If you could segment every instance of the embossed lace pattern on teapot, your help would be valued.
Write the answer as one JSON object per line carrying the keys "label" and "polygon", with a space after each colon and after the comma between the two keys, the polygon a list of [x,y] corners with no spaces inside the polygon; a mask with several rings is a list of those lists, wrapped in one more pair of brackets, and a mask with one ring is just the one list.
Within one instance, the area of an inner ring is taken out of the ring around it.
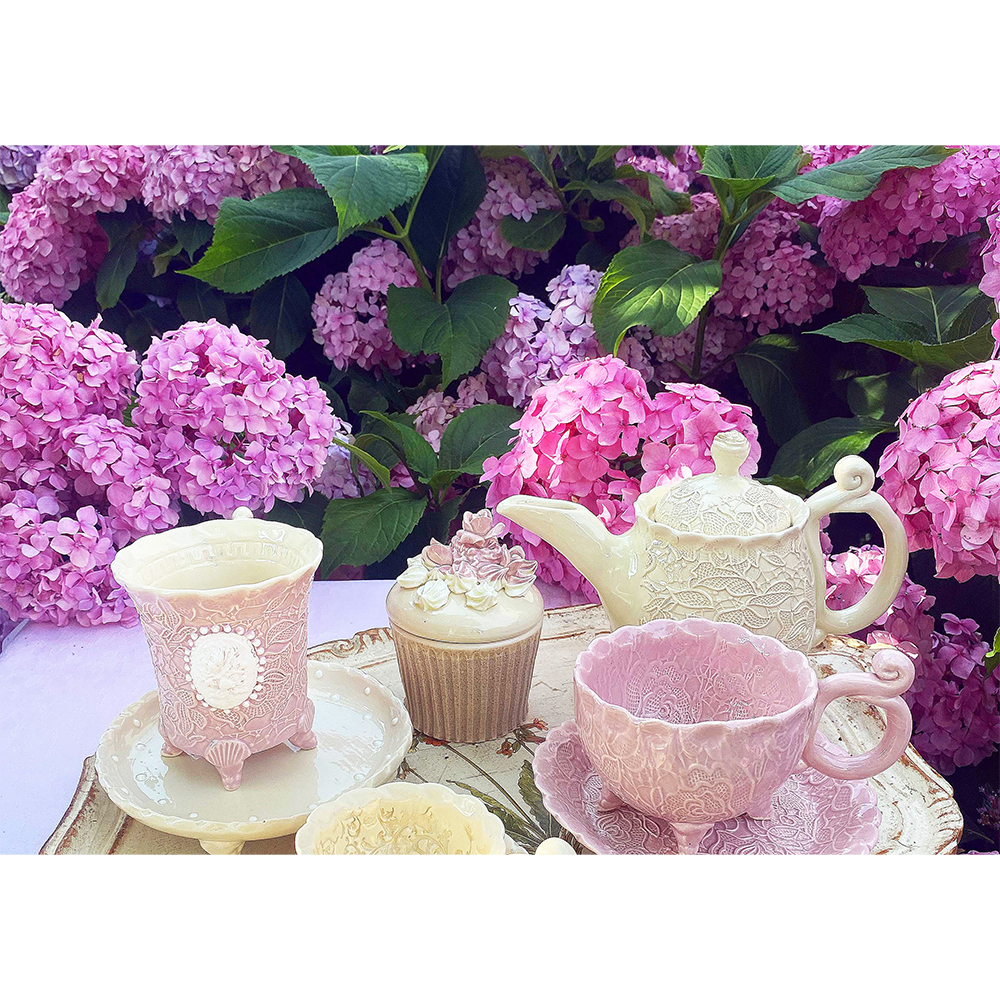
{"label": "embossed lace pattern on teapot", "polygon": [[673,487],[657,504],[654,519],[678,531],[697,532],[713,536],[721,535],[747,537],[765,532],[776,532],[788,527],[790,520],[788,509],[773,491],[758,485],[752,485],[743,494],[729,495],[706,494],[698,481],[687,480]]}
{"label": "embossed lace pattern on teapot", "polygon": [[660,537],[649,540],[643,586],[648,595],[639,624],[662,618],[679,620],[690,617],[708,617],[718,621],[736,623],[756,633],[771,635],[794,649],[809,649],[816,624],[814,585],[807,542],[803,533],[789,532],[771,540],[758,539],[748,546],[710,545],[690,549]]}

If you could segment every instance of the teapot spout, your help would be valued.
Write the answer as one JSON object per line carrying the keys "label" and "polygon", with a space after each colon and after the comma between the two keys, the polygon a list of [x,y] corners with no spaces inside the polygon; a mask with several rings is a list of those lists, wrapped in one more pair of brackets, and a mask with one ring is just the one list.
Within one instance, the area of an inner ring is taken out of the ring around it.
{"label": "teapot spout", "polygon": [[630,569],[633,541],[630,537],[631,532],[621,535],[613,535],[598,517],[582,505],[569,501],[525,495],[507,497],[496,506],[496,513],[537,535],[557,549],[598,590],[604,603],[633,575]]}

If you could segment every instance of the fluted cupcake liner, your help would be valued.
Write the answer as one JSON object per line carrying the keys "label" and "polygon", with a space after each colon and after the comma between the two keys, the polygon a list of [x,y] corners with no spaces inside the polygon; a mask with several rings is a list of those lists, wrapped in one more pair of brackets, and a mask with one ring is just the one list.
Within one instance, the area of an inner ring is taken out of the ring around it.
{"label": "fluted cupcake liner", "polygon": [[393,625],[393,634],[409,713],[415,729],[433,738],[450,742],[481,742],[498,738],[512,731],[526,719],[529,692],[541,630],[540,624],[531,631],[508,640],[488,643],[452,643],[422,638]]}

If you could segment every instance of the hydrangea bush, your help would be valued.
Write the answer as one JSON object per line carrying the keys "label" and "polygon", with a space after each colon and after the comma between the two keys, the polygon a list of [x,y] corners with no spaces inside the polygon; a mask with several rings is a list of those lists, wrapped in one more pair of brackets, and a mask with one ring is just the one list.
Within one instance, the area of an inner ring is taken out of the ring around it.
{"label": "hydrangea bush", "polygon": [[[307,527],[324,536],[323,576],[396,575],[435,538],[447,540],[466,515],[518,492],[572,499],[587,505],[615,532],[628,530],[639,491],[707,470],[713,434],[736,427],[753,443],[746,469],[804,497],[824,484],[839,456],[862,451],[879,469],[879,490],[904,521],[913,554],[908,578],[890,611],[861,638],[898,644],[918,662],[911,703],[917,746],[939,770],[984,766],[1000,740],[994,663],[1000,526],[1000,146],[132,146],[0,146],[0,622],[134,623],[136,613],[108,570],[117,549],[143,534],[230,513],[239,505]],[[871,584],[882,558],[877,541],[837,518],[825,540],[830,604],[853,604]],[[565,559],[535,536],[512,529],[539,578],[586,598],[594,592]]]}

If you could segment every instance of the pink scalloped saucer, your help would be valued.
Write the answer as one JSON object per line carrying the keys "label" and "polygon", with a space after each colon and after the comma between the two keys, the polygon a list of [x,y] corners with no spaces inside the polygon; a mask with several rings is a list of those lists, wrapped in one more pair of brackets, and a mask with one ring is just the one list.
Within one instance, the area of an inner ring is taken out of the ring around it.
{"label": "pink scalloped saucer", "polygon": [[[843,781],[809,769],[790,777],[775,795],[771,820],[751,820],[745,816],[718,823],[703,839],[700,852],[712,854],[868,854],[876,844],[881,818],[874,789],[868,781]],[[670,824],[625,806],[611,812],[599,812],[595,806],[600,793],[600,781],[581,742],[575,722],[569,721],[555,728],[536,751],[533,764],[535,780],[547,811],[585,846],[596,854],[677,854],[675,840]]]}

